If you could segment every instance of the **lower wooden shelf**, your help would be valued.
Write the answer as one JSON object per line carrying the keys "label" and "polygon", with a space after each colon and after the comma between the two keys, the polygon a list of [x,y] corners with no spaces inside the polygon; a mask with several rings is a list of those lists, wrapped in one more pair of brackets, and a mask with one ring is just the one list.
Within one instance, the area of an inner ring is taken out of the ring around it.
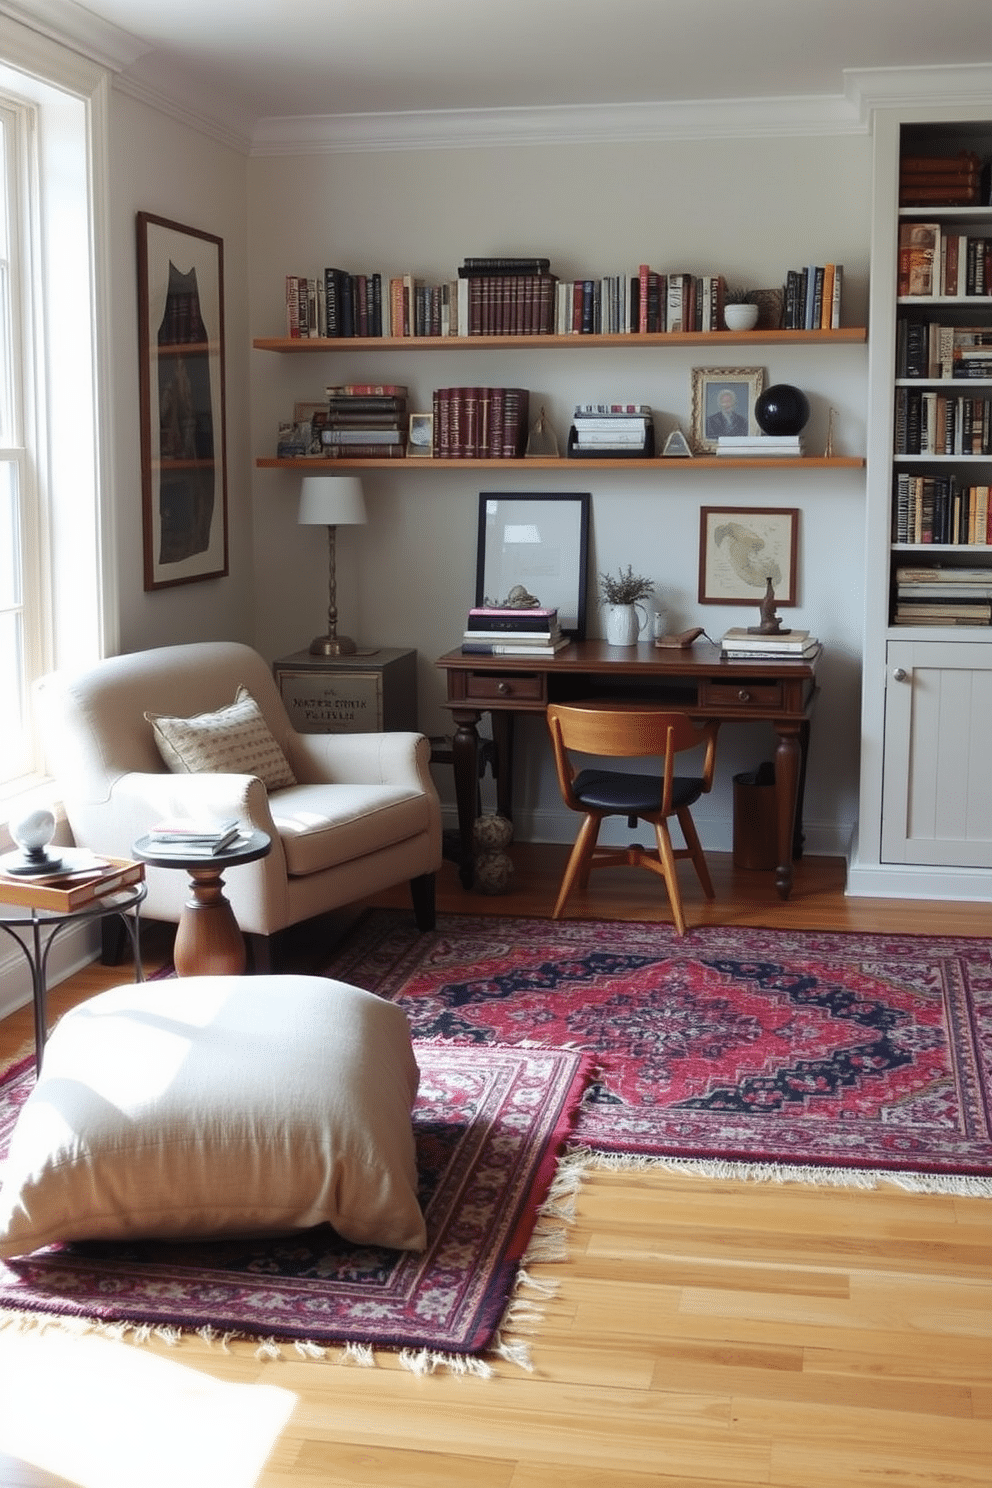
{"label": "lower wooden shelf", "polygon": [[623,458],[611,459],[551,458],[489,459],[475,458],[441,459],[418,456],[399,459],[329,459],[319,456],[290,458],[258,457],[255,462],[258,469],[304,469],[313,472],[318,466],[327,472],[356,469],[409,470],[428,471],[478,469],[495,470],[520,469],[547,470],[635,470],[668,471],[693,469],[774,468],[864,468],[865,457],[801,457],[735,458],[708,456],[631,459]]}

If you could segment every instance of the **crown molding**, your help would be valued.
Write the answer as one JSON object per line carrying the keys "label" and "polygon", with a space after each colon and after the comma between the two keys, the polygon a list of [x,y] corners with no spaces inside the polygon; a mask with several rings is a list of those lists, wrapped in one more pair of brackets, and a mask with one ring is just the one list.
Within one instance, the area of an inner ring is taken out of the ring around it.
{"label": "crown molding", "polygon": [[117,72],[131,65],[152,49],[150,45],[101,19],[71,0],[32,0],[24,6],[13,0],[0,0],[0,17],[7,17],[25,27],[76,51],[105,68]]}
{"label": "crown molding", "polygon": [[821,96],[534,108],[276,117],[259,120],[252,134],[251,154],[259,156],[481,147],[509,145],[623,143],[661,140],[866,133],[867,125],[855,101],[841,95]]}
{"label": "crown molding", "polygon": [[182,90],[164,91],[122,74],[114,74],[112,81],[113,90],[130,97],[204,136],[244,156],[249,154],[251,141],[248,123],[239,118],[236,123],[232,117],[226,120],[202,113],[192,99],[185,98]]}
{"label": "crown molding", "polygon": [[992,65],[982,63],[951,66],[938,65],[915,68],[845,69],[845,93],[862,118],[868,120],[872,111],[885,108],[911,110],[915,107],[973,107],[979,110],[979,117],[987,117],[992,103]]}

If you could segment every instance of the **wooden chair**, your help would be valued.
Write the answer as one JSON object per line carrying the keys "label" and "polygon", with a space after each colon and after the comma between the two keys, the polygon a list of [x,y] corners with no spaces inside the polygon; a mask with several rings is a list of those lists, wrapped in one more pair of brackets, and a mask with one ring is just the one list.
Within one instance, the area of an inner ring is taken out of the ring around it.
{"label": "wooden chair", "polygon": [[[550,704],[547,715],[560,787],[566,805],[585,815],[565,871],[552,918],[558,919],[574,886],[587,887],[592,867],[629,865],[642,866],[664,877],[678,935],[685,934],[685,922],[676,870],[676,859],[690,858],[708,899],[715,897],[711,879],[690,813],[689,807],[712,788],[718,723],[697,726],[684,714],[633,702],[596,700],[568,705]],[[597,848],[600,823],[608,816],[625,816],[633,829],[639,819],[653,824],[657,847],[648,850],[635,843],[625,848]],[[578,769],[571,754],[611,758],[662,757],[662,768],[654,773],[638,773],[591,764]],[[701,774],[691,776],[674,774],[676,754],[705,745]],[[667,818],[676,816],[687,846],[673,850]]]}

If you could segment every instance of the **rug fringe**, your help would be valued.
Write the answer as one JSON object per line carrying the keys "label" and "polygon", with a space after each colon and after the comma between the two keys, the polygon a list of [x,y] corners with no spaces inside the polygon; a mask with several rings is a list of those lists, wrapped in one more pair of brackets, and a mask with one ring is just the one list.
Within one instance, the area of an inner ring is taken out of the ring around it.
{"label": "rug fringe", "polygon": [[645,1172],[656,1169],[710,1179],[773,1183],[798,1183],[823,1187],[848,1187],[867,1190],[890,1184],[908,1192],[984,1198],[992,1198],[992,1176],[932,1174],[899,1170],[869,1169],[750,1162],[719,1159],[702,1159],[611,1153],[584,1148],[570,1149],[562,1161],[561,1168],[574,1175],[578,1184],[591,1170]]}

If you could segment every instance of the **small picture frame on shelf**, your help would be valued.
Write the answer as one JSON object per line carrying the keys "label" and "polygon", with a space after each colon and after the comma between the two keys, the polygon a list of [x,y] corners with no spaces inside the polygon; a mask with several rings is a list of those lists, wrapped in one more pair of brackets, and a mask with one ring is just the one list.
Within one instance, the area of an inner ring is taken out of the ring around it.
{"label": "small picture frame on shelf", "polygon": [[433,413],[413,413],[409,418],[407,453],[409,457],[428,458],[433,457],[434,417]]}
{"label": "small picture frame on shelf", "polygon": [[698,602],[713,604],[759,604],[765,596],[768,580],[772,582],[776,604],[790,606],[797,604],[797,565],[799,508],[721,508],[703,507],[700,511],[700,535]]}
{"label": "small picture frame on shelf", "polygon": [[763,388],[764,368],[705,367],[692,369],[692,443],[696,453],[715,453],[720,435],[757,436],[760,432],[755,417],[755,403]]}

